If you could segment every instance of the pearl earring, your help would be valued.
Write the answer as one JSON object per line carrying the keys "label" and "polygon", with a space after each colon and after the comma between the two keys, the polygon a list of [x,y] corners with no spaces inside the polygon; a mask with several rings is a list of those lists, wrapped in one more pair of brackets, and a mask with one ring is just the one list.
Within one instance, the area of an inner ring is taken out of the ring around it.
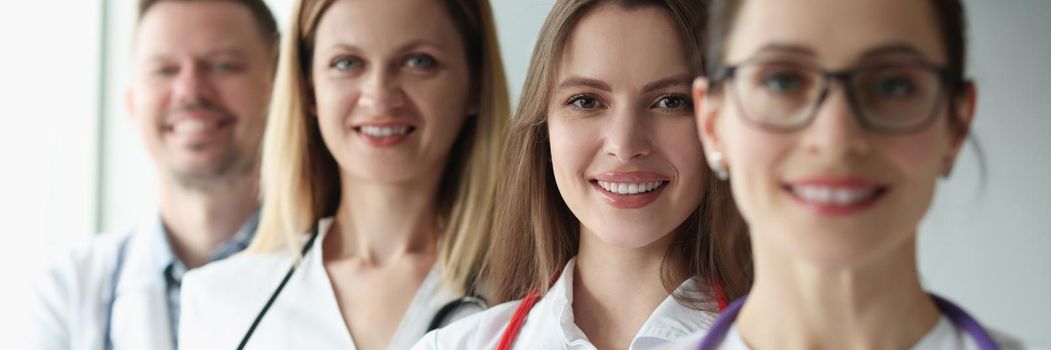
{"label": "pearl earring", "polygon": [[722,153],[717,151],[712,151],[708,156],[709,165],[713,173],[717,179],[722,180],[727,180],[729,176],[727,167],[724,163],[723,159],[724,157]]}

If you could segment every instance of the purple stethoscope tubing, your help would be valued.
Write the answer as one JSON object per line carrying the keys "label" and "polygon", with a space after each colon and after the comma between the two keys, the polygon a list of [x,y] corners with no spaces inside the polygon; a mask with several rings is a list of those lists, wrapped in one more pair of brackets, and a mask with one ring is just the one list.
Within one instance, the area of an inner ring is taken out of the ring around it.
{"label": "purple stethoscope tubing", "polygon": [[[961,328],[974,339],[980,350],[1001,350],[985,328],[980,325],[978,321],[958,306],[943,298],[933,294],[929,294],[942,314],[957,326]],[[698,350],[715,350],[729,331],[748,296],[738,299],[728,306],[716,319],[714,323],[699,345]]]}

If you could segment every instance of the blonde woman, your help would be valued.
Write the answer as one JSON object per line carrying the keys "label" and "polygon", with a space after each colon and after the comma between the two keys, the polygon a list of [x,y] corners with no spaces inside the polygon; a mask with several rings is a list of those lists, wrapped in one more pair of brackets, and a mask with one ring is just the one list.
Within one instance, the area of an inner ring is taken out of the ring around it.
{"label": "blonde woman", "polygon": [[508,119],[506,89],[491,12],[487,1],[377,0],[302,1],[297,2],[290,32],[283,41],[270,120],[264,139],[262,174],[263,208],[259,233],[247,253],[186,276],[180,345],[193,349],[245,347],[339,349],[408,348],[429,329],[485,307],[476,300],[467,303],[461,297],[474,294],[494,206],[496,158]]}
{"label": "blonde woman", "polygon": [[700,70],[699,38],[704,16],[703,4],[696,1],[608,1],[564,0],[556,3],[541,32],[504,156],[504,173],[499,202],[487,270],[496,301],[511,301],[426,335],[416,349],[649,349],[705,329],[717,310],[720,299],[734,298],[747,291],[749,254],[742,223],[729,202],[728,189],[713,178],[706,166],[692,116],[690,81]]}

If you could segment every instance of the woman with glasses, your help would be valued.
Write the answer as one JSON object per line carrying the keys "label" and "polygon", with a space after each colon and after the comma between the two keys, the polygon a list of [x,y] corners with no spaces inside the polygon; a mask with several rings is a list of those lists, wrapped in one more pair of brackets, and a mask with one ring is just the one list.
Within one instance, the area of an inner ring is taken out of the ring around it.
{"label": "woman with glasses", "polygon": [[919,225],[929,207],[939,178],[948,177],[973,120],[976,89],[963,75],[965,66],[964,15],[960,0],[713,0],[707,40],[709,78],[698,78],[694,84],[698,127],[711,167],[730,183],[736,204],[750,227],[756,278],[749,295],[728,306],[709,331],[679,345],[684,349],[973,349],[1023,348],[1019,342],[990,332],[949,301],[927,293],[921,283],[916,260],[916,237]]}

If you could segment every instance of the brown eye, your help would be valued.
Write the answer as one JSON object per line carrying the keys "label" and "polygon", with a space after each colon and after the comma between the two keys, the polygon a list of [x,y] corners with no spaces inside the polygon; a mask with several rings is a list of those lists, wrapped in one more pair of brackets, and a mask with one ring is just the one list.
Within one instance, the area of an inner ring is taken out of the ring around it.
{"label": "brown eye", "polygon": [[586,95],[578,95],[573,97],[568,100],[567,104],[576,109],[585,110],[590,110],[595,109],[601,107],[601,103],[597,99],[592,96]]}
{"label": "brown eye", "polygon": [[669,109],[676,109],[691,108],[692,104],[690,99],[684,96],[676,95],[670,95],[661,97],[652,107],[654,108]]}

